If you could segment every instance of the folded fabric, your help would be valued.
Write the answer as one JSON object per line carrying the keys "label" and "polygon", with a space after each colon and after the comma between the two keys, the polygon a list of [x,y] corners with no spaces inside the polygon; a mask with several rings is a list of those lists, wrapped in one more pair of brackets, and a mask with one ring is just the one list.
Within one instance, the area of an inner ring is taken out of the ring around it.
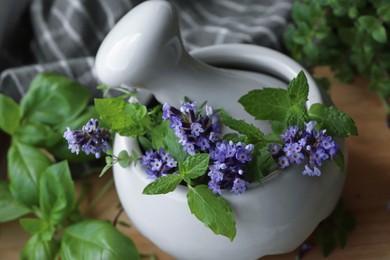
{"label": "folded fabric", "polygon": [[[31,80],[39,71],[54,71],[70,77],[78,81],[94,91],[94,95],[99,95],[95,88],[99,83],[93,72],[94,57],[104,37],[122,16],[142,1],[130,0],[31,0],[30,7],[31,31],[30,48],[33,64],[10,68],[3,71],[0,77],[0,92],[13,97],[17,102],[23,96]],[[282,45],[282,33],[287,24],[293,0],[206,0],[191,1],[187,0],[171,0],[177,7],[179,15],[183,41],[186,48],[190,50],[209,45],[227,43],[252,43],[280,50]],[[9,64],[17,64],[16,62],[12,63],[12,57],[8,57]],[[1,53],[6,54],[7,49],[2,47]],[[16,46],[9,42],[6,46]]]}

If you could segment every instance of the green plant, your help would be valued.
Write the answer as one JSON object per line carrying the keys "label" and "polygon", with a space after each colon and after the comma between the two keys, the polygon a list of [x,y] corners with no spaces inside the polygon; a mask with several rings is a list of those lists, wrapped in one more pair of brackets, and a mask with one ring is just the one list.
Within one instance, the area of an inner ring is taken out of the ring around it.
{"label": "green plant", "polygon": [[293,4],[292,17],[293,23],[288,26],[285,32],[285,44],[290,51],[292,56],[308,68],[325,65],[330,67],[334,72],[335,76],[344,82],[350,82],[357,74],[368,78],[370,82],[370,89],[378,93],[389,115],[390,115],[390,52],[389,46],[390,20],[390,2],[385,0],[302,0]]}
{"label": "green plant", "polygon": [[83,218],[78,208],[82,198],[75,199],[74,185],[66,158],[72,161],[83,161],[92,159],[86,156],[76,157],[67,150],[66,143],[62,138],[65,126],[81,127],[85,120],[96,115],[94,107],[88,105],[90,98],[90,93],[81,85],[65,77],[51,73],[45,73],[37,76],[32,82],[28,91],[19,104],[15,103],[12,99],[0,93],[0,129],[10,135],[12,139],[7,158],[8,174],[8,180],[0,180],[0,222],[6,222],[18,218],[24,230],[31,234],[20,255],[20,259],[87,259],[97,259],[103,256],[112,259],[138,259],[139,255],[132,241],[121,233],[107,221],[97,220],[88,220]]}

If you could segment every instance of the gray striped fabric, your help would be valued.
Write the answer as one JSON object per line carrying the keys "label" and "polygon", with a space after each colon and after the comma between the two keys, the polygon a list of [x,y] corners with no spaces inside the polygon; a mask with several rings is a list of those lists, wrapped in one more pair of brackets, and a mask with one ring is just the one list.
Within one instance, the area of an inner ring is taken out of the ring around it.
{"label": "gray striped fabric", "polygon": [[[31,52],[37,64],[5,69],[0,75],[0,92],[11,96],[18,101],[25,93],[31,80],[38,72],[47,71],[55,71],[74,79],[94,90],[98,84],[97,80],[93,72],[94,57],[103,38],[122,16],[141,1],[128,0],[31,0],[30,12],[33,35],[31,43]],[[184,0],[172,0],[179,12],[183,40],[186,48],[190,50],[210,45],[226,43],[252,43],[280,50],[283,30],[287,23],[293,0],[200,0],[196,1]],[[95,95],[99,94],[95,91]]]}

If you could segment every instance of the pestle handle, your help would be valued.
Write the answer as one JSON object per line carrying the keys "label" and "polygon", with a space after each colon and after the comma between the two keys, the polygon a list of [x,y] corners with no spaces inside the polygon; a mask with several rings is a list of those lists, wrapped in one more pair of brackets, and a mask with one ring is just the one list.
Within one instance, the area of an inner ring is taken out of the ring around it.
{"label": "pestle handle", "polygon": [[168,66],[175,66],[184,51],[179,34],[178,18],[175,9],[169,2],[161,0],[147,1],[135,7],[120,20],[105,38],[100,47],[97,54],[95,63],[97,75],[102,82],[108,85],[117,86],[123,83],[133,86],[153,90],[152,88],[158,86],[147,84],[151,78],[158,76]]}

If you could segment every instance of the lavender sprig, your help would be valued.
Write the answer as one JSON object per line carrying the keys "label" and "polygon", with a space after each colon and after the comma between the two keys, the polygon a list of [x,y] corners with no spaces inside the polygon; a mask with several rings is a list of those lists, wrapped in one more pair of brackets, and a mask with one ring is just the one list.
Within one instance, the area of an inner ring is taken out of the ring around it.
{"label": "lavender sprig", "polygon": [[299,130],[299,126],[291,126],[280,136],[284,143],[281,145],[275,143],[275,144],[269,146],[269,151],[277,162],[279,167],[283,169],[293,164],[300,164],[307,159],[307,162],[303,171],[302,174],[310,176],[320,176],[321,174],[320,166],[327,160],[333,160],[339,149],[338,145],[334,141],[332,137],[327,135],[326,129],[317,130],[313,130],[317,123],[316,121],[311,121],[305,124],[305,130]]}
{"label": "lavender sprig", "polygon": [[68,126],[63,136],[68,142],[68,147],[71,151],[73,153],[79,154],[80,150],[86,154],[94,154],[96,158],[100,158],[102,152],[106,153],[111,147],[110,145],[111,135],[107,129],[99,127],[99,122],[95,119],[91,118],[82,128],[82,130],[71,130]]}

